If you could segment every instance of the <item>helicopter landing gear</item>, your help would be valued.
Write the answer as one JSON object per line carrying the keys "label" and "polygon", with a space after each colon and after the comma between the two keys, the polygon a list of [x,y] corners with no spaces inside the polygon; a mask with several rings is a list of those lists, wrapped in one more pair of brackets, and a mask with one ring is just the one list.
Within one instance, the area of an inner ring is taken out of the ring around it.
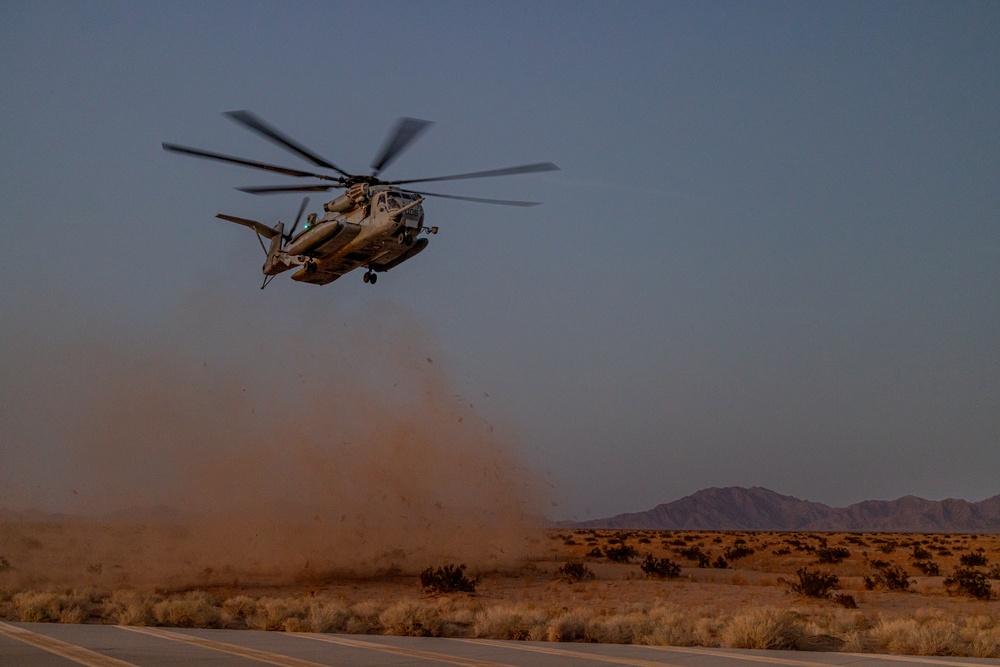
{"label": "helicopter landing gear", "polygon": [[397,242],[401,245],[407,246],[412,245],[414,241],[412,236],[408,234],[405,230],[401,230],[396,236]]}
{"label": "helicopter landing gear", "polygon": [[377,274],[373,270],[369,269],[363,276],[363,281],[366,283],[375,284],[377,280]]}

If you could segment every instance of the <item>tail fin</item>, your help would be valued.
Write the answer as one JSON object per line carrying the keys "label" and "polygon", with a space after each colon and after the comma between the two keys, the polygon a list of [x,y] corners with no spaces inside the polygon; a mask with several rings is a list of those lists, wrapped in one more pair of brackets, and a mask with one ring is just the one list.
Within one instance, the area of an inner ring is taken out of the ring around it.
{"label": "tail fin", "polygon": [[284,237],[283,231],[284,227],[283,223],[279,221],[273,229],[274,234],[271,237],[270,244],[265,262],[263,268],[264,275],[273,275],[281,271],[277,269],[277,258],[278,254],[282,248]]}

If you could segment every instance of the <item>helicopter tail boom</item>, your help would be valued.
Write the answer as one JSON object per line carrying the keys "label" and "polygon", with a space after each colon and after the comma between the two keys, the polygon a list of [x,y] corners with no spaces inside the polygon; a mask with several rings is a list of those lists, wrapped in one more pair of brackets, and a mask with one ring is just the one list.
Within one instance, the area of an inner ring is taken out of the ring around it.
{"label": "helicopter tail boom", "polygon": [[262,236],[269,239],[273,239],[277,236],[280,236],[281,232],[277,227],[271,227],[257,221],[224,214],[217,214],[217,218],[221,219],[245,226],[253,230]]}

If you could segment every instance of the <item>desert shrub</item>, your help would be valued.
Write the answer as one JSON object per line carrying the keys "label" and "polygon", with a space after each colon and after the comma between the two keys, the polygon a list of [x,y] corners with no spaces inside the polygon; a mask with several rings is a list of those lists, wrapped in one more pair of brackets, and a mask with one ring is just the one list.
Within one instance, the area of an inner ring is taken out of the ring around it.
{"label": "desert shrub", "polygon": [[630,562],[632,558],[638,556],[638,551],[632,546],[622,543],[621,545],[605,547],[604,554],[609,560],[615,563],[626,563]]}
{"label": "desert shrub", "polygon": [[383,633],[398,636],[433,637],[447,636],[449,628],[436,609],[431,608],[412,600],[403,600],[388,607],[380,614],[379,619]]}
{"label": "desert shrub", "polygon": [[305,620],[309,627],[309,631],[317,633],[334,632],[345,632],[350,616],[346,603],[327,601],[315,601],[310,604]]}
{"label": "desert shrub", "polygon": [[726,569],[730,566],[722,555],[719,555],[716,560],[711,563],[711,568],[722,569]]}
{"label": "desert shrub", "polygon": [[58,622],[60,611],[62,606],[58,595],[54,593],[34,592],[23,592],[13,595],[13,603],[19,620],[23,622]]}
{"label": "desert shrub", "polygon": [[755,550],[745,545],[745,541],[742,540],[743,544],[738,544],[742,541],[737,539],[737,543],[733,545],[735,546],[724,548],[723,555],[727,561],[735,561],[753,554]]}
{"label": "desert shrub", "polygon": [[116,590],[105,605],[105,615],[109,617],[118,625],[133,626],[143,626],[148,625],[153,621],[152,606],[157,600],[133,590]]}
{"label": "desert shrub", "polygon": [[563,580],[571,582],[577,582],[595,578],[595,574],[583,563],[566,563],[557,570],[557,578]]}
{"label": "desert shrub", "polygon": [[578,641],[584,638],[587,623],[591,616],[590,612],[582,611],[577,611],[560,615],[548,622],[545,631],[545,640],[552,642],[569,642]]}
{"label": "desert shrub", "polygon": [[992,596],[991,584],[983,571],[966,568],[958,568],[951,577],[945,579],[944,584],[950,593],[966,595],[981,600],[989,600]]}
{"label": "desert shrub", "polygon": [[651,541],[647,536],[643,536],[638,539],[639,544],[650,544]]}
{"label": "desert shrub", "polygon": [[452,563],[436,568],[429,567],[422,571],[420,575],[421,586],[428,592],[444,593],[457,592],[475,592],[476,580],[467,578],[464,574],[466,565],[462,564],[456,567]]}
{"label": "desert shrub", "polygon": [[4,557],[0,555],[0,571],[10,570],[12,566],[9,561]]}
{"label": "desert shrub", "polygon": [[854,597],[849,594],[840,593],[834,595],[831,599],[839,605],[848,609],[857,609],[857,603]]}
{"label": "desert shrub", "polygon": [[591,618],[585,627],[583,641],[589,642],[615,644],[629,644],[636,643],[642,638],[651,634],[654,628],[654,622],[647,614],[639,612],[624,614],[613,614]]}
{"label": "desert shrub", "polygon": [[829,598],[833,590],[839,586],[839,577],[831,573],[799,568],[796,572],[799,582],[789,582],[782,579],[778,579],[792,592],[809,597],[822,598]]}
{"label": "desert shrub", "polygon": [[757,607],[733,616],[723,628],[719,637],[721,646],[729,648],[739,648],[765,650],[797,649],[801,643],[802,631],[796,624],[793,614],[766,607]]}
{"label": "desert shrub", "polygon": [[683,547],[687,547],[687,540],[682,538],[678,538],[669,542],[670,546]]}
{"label": "desert shrub", "polygon": [[928,550],[923,548],[918,544],[914,544],[912,549],[911,558],[916,561],[920,561],[927,560],[931,558],[931,554]]}
{"label": "desert shrub", "polygon": [[675,578],[680,576],[681,569],[680,565],[667,558],[657,558],[648,553],[644,561],[641,565],[641,570],[647,577],[654,578]]}
{"label": "desert shrub", "polygon": [[783,556],[791,554],[791,549],[787,547],[782,547],[772,551],[772,554],[776,556]]}
{"label": "desert shrub", "polygon": [[73,592],[58,593],[54,592],[22,592],[13,595],[12,600],[13,606],[19,620],[25,622],[42,622],[83,623],[89,615],[90,603],[89,597],[84,594]]}
{"label": "desert shrub", "polygon": [[985,554],[974,552],[971,553],[960,555],[959,560],[962,566],[969,567],[986,566],[988,563],[988,558]]}
{"label": "desert shrub", "polygon": [[893,540],[881,540],[876,540],[876,542],[879,543],[878,550],[888,555],[894,553],[899,544]]}
{"label": "desert shrub", "polygon": [[595,547],[588,552],[585,556],[595,558],[600,558],[604,556],[603,551],[599,547]]}
{"label": "desert shrub", "polygon": [[913,562],[913,566],[926,576],[940,576],[941,573],[939,565],[935,562],[930,560],[918,560]]}
{"label": "desert shrub", "polygon": [[797,551],[803,551],[810,552],[815,551],[815,547],[796,538],[791,538],[786,540],[786,544],[787,544]]}
{"label": "desert shrub", "polygon": [[366,634],[379,631],[381,628],[379,619],[386,606],[383,601],[375,599],[359,601],[350,607],[345,632],[349,634]]}
{"label": "desert shrub", "polygon": [[879,560],[869,561],[874,570],[871,574],[863,577],[863,585],[868,591],[877,588],[882,588],[889,591],[902,591],[909,590],[911,582],[906,571],[898,565]]}
{"label": "desert shrub", "polygon": [[941,619],[932,619],[923,623],[913,618],[880,619],[869,633],[879,648],[891,653],[917,655],[953,655],[960,652],[962,644],[957,627],[954,623]]}
{"label": "desert shrub", "polygon": [[225,599],[222,605],[223,610],[234,619],[245,620],[255,612],[257,607],[257,603],[255,599],[245,595],[239,595]]}
{"label": "desert shrub", "polygon": [[698,562],[698,568],[707,568],[710,564],[710,557],[697,546],[691,546],[678,551],[678,553],[681,557]]}
{"label": "desert shrub", "polygon": [[475,620],[472,626],[472,636],[479,638],[518,640],[542,640],[546,638],[549,623],[545,613],[535,609],[528,609],[511,605],[499,605],[486,608],[476,614]]}
{"label": "desert shrub", "polygon": [[838,564],[850,556],[850,550],[844,547],[824,547],[819,549],[815,552],[819,563],[824,564]]}
{"label": "desert shrub", "polygon": [[637,638],[637,643],[658,646],[694,646],[698,644],[698,640],[695,636],[695,615],[678,609],[674,607],[655,607],[648,612],[652,623],[652,627],[649,633]]}
{"label": "desert shrub", "polygon": [[994,564],[992,568],[987,571],[987,577],[996,580],[1000,580],[1000,564]]}
{"label": "desert shrub", "polygon": [[202,591],[192,591],[179,596],[171,597],[156,603],[152,609],[153,616],[157,624],[176,627],[195,628],[206,628],[215,626],[219,620],[219,612],[215,601],[209,594]]}
{"label": "desert shrub", "polygon": [[308,614],[308,608],[304,600],[300,598],[260,598],[256,603],[254,611],[245,619],[249,629],[275,631],[279,630],[292,631],[305,631],[309,629],[305,619]]}

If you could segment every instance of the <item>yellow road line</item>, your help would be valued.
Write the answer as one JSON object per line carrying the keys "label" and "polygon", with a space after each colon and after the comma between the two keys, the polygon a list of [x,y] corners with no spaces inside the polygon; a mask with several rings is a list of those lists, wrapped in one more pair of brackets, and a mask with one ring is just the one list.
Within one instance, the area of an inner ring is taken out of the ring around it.
{"label": "yellow road line", "polygon": [[512,665],[469,658],[464,658],[440,653],[404,648],[372,642],[320,634],[290,633],[298,637],[358,648],[374,650],[406,656],[458,665],[465,667],[513,667]]}
{"label": "yellow road line", "polygon": [[867,659],[877,658],[881,660],[890,660],[931,665],[936,665],[952,667],[971,667],[991,665],[997,664],[994,662],[962,662],[942,659],[938,659],[932,656],[924,657],[908,656],[887,654],[838,653],[838,655],[843,655]]}
{"label": "yellow road line", "polygon": [[88,667],[138,667],[132,663],[98,653],[89,649],[59,640],[15,626],[0,622],[0,634],[31,645]]}
{"label": "yellow road line", "polygon": [[156,628],[129,626],[115,626],[122,629],[192,645],[203,648],[251,659],[281,667],[331,667],[330,663],[323,664],[280,654],[240,646],[176,632]]}
{"label": "yellow road line", "polygon": [[[729,657],[744,660],[802,667],[831,667],[831,663],[822,663],[765,656],[748,655],[719,649],[693,648],[688,647],[650,646],[650,648],[668,651],[675,651],[703,655]],[[848,656],[862,659],[894,661],[951,667],[968,667],[993,663],[958,662],[943,659],[932,656],[924,657],[869,653],[869,654],[836,652],[836,655]]]}
{"label": "yellow road line", "polygon": [[677,652],[718,657],[724,657],[755,662],[760,662],[777,665],[787,665],[797,667],[831,667],[830,663],[811,662],[809,661],[738,653],[721,649],[665,646],[647,646],[647,648],[669,652]]}
{"label": "yellow road line", "polygon": [[457,641],[488,645],[502,648],[526,651],[577,659],[584,659],[615,664],[628,665],[635,667],[682,667],[674,664],[660,661],[651,661],[593,654],[554,648],[527,645],[512,641],[501,642],[496,640],[474,639],[457,639]]}

